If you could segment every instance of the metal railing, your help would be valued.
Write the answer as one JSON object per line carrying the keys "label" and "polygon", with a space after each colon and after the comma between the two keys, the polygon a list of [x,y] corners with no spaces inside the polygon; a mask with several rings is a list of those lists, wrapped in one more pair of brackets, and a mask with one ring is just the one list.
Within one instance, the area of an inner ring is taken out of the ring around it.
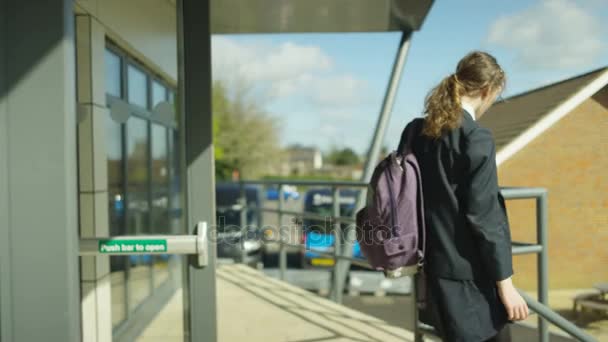
{"label": "metal railing", "polygon": [[[254,210],[261,214],[265,212],[277,213],[279,232],[279,272],[280,279],[285,281],[287,265],[287,247],[295,248],[305,252],[308,248],[302,243],[288,243],[283,240],[283,215],[290,215],[305,219],[329,220],[334,227],[334,246],[333,253],[312,249],[308,249],[318,255],[333,259],[332,280],[330,295],[330,299],[341,304],[349,264],[373,270],[370,264],[366,260],[350,257],[354,240],[355,209],[352,217],[341,216],[339,201],[340,195],[339,190],[345,188],[353,188],[365,190],[369,183],[357,181],[257,180],[253,181],[240,181],[240,197],[241,223],[246,222],[247,210]],[[542,188],[517,188],[509,187],[500,189],[505,200],[536,199],[536,243],[512,242],[512,251],[513,255],[537,254],[538,302],[520,290],[530,309],[538,314],[539,342],[549,342],[549,333],[548,326],[549,322],[553,324],[580,341],[596,341],[594,338],[552,310],[548,306],[548,278],[547,229],[548,221],[547,190]],[[284,185],[311,187],[323,187],[331,189],[333,211],[331,216],[321,215],[310,212],[285,210]],[[248,206],[245,191],[246,185],[278,186],[278,208]],[[409,273],[412,277],[410,296],[412,296],[412,317],[414,317],[415,341],[422,341],[423,334],[433,334],[433,329],[419,322],[416,304],[416,290],[415,271]],[[342,232],[342,223],[347,223],[346,231]],[[244,235],[245,223],[241,228]]]}

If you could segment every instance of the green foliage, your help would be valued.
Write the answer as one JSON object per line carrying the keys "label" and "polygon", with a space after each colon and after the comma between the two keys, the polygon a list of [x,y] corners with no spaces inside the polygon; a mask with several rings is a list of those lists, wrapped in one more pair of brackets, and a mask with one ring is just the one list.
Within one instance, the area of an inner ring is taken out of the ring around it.
{"label": "green foliage", "polygon": [[277,119],[266,113],[260,104],[255,101],[245,87],[238,88],[232,95],[228,90],[224,82],[215,81],[213,85],[212,98],[214,121],[213,125],[214,143],[214,150],[216,161],[216,178],[220,180],[230,179],[234,170],[238,171],[241,177],[249,179],[254,178],[264,172],[270,162],[279,161],[281,152],[278,137],[279,127]]}
{"label": "green foliage", "polygon": [[356,152],[350,148],[342,148],[340,149],[334,148],[329,152],[325,158],[326,161],[331,164],[340,166],[351,165],[357,165],[360,161],[360,159]]}
{"label": "green foliage", "polygon": [[[226,89],[221,82],[215,81],[212,88],[213,121],[213,128],[212,130],[214,138],[217,137],[220,131],[220,122],[221,118],[220,113],[224,112],[228,106],[228,101]],[[214,153],[216,161],[222,161],[224,154],[223,147],[216,143],[214,145]]]}

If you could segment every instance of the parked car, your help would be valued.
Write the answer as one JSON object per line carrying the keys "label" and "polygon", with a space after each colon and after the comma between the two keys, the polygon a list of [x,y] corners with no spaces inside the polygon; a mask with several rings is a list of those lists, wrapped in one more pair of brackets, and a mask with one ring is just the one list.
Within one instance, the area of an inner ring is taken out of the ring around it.
{"label": "parked car", "polygon": [[[306,250],[302,254],[302,266],[305,268],[323,268],[333,266],[335,262],[334,259],[320,254],[317,252],[333,253],[335,244],[335,236],[333,232],[332,220],[321,220],[305,218],[302,221],[302,242],[306,246]],[[330,189],[322,188],[308,190],[304,198],[304,211],[318,214],[324,216],[333,216],[333,196]],[[340,212],[340,216],[346,217],[350,217],[355,209],[356,201],[359,191],[348,189],[339,189]],[[359,245],[355,240],[351,251],[353,257],[363,259]],[[344,232],[348,224],[341,223],[342,232]]]}
{"label": "parked car", "polygon": [[[262,247],[262,238],[260,230],[261,224],[261,216],[256,210],[247,210],[246,218],[246,222],[241,222],[241,205],[238,200],[241,194],[240,185],[237,183],[218,183],[216,186],[216,214],[217,236],[217,254],[218,258],[228,258],[238,262],[254,265],[261,261]],[[262,202],[262,193],[259,187],[249,185],[245,187],[245,194],[247,201],[247,206],[256,206],[260,207]],[[243,224],[246,226],[244,231],[240,228]]]}
{"label": "parked car", "polygon": [[[292,200],[297,200],[301,197],[300,196],[299,192],[297,191],[297,187],[288,185],[282,185],[283,189],[284,197],[285,200],[294,199]],[[279,196],[279,191],[278,187],[274,186],[272,187],[268,187],[266,191],[266,199],[269,200],[278,200]]]}

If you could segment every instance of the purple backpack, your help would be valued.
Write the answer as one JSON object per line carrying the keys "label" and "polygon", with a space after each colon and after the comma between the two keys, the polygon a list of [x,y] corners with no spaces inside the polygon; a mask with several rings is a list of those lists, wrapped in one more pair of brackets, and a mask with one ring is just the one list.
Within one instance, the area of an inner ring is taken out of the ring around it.
{"label": "purple backpack", "polygon": [[398,150],[391,153],[377,165],[371,179],[368,189],[366,206],[359,210],[356,215],[357,237],[362,253],[376,270],[384,271],[386,276],[392,278],[414,274],[422,264],[424,259],[425,237],[423,198],[420,171],[417,160],[412,151],[411,145],[415,132],[419,132],[415,121],[406,127]]}

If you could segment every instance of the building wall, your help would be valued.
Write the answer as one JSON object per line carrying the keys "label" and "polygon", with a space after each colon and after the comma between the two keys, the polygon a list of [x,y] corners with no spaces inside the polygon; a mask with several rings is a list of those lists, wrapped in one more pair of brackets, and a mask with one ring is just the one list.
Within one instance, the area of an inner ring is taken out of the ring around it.
{"label": "building wall", "polygon": [[176,10],[174,5],[167,0],[76,0],[77,11],[85,12],[91,16],[104,27],[105,34],[109,39],[113,40],[123,49],[138,59],[148,67],[153,69],[166,79],[176,82],[177,78],[177,46],[176,23]]}
{"label": "building wall", "polygon": [[[587,288],[598,282],[608,280],[608,133],[608,86],[593,97],[587,100],[530,144],[501,165],[498,171],[500,185],[505,186],[523,186],[544,187],[548,189],[549,227],[549,280],[551,289],[566,288]],[[536,238],[535,221],[535,202],[531,200],[507,201],[507,207],[514,241],[534,242]],[[536,289],[536,256],[514,256],[514,282],[523,289]]]}

